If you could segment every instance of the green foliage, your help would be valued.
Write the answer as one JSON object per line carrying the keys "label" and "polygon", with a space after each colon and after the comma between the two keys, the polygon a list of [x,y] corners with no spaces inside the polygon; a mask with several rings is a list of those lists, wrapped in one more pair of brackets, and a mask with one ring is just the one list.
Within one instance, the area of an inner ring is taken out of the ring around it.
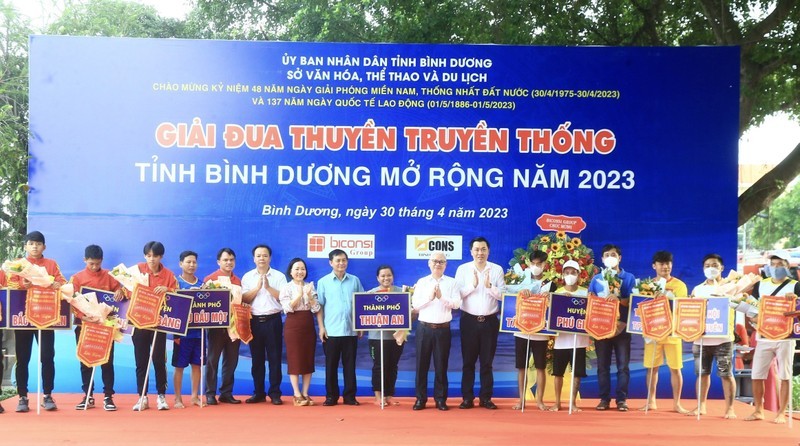
{"label": "green foliage", "polygon": [[664,0],[318,0],[308,1],[286,0],[197,0],[196,9],[190,17],[188,26],[205,38],[344,42],[471,43],[554,45],[658,46],[741,45],[742,62],[741,81],[740,134],[776,111],[786,111],[800,119],[800,85],[796,74],[800,59],[800,2],[796,0],[703,0],[671,2]]}
{"label": "green foliage", "polygon": [[[22,256],[22,238],[27,230],[28,168],[28,36],[33,33],[29,25],[6,0],[0,1],[0,259]],[[68,4],[59,18],[47,27],[47,32],[54,34],[97,36],[153,37],[191,37],[184,21],[160,18],[153,7],[117,0],[91,0],[85,3]]]}
{"label": "green foliage", "polygon": [[796,185],[775,200],[765,214],[751,220],[748,229],[753,228],[748,233],[750,247],[758,249],[773,249],[776,243],[781,243],[785,249],[800,246],[800,221],[797,217],[797,211],[800,207],[800,186]]}
{"label": "green foliage", "polygon": [[0,401],[3,401],[10,398],[14,397],[18,395],[17,391],[15,387],[9,387],[1,389],[3,390],[0,393]]}
{"label": "green foliage", "polygon": [[792,387],[792,407],[795,408],[800,407],[800,376],[795,376],[791,379],[793,380]]}
{"label": "green foliage", "polygon": [[[45,28],[47,33],[89,36],[169,37],[298,41],[442,43],[479,43],[528,45],[684,46],[705,45],[736,45],[741,48],[740,109],[740,133],[780,110],[800,119],[800,77],[796,76],[800,58],[800,0],[580,0],[198,0],[185,21],[159,17],[154,8],[121,0],[90,0],[86,2],[68,2],[62,14]],[[0,0],[0,175],[0,255],[7,257],[21,246],[20,237],[26,231],[27,193],[28,96],[27,85],[27,36],[32,32],[5,0]],[[763,199],[754,207],[763,209]],[[793,178],[776,178],[788,182]]]}
{"label": "green foliage", "polygon": [[58,19],[47,28],[47,34],[90,36],[127,37],[151,37],[155,38],[186,37],[186,27],[183,21],[167,18],[161,18],[154,7],[120,0],[91,0],[85,3],[69,4]]}
{"label": "green foliage", "polygon": [[0,89],[0,257],[4,258],[15,257],[21,254],[23,237],[26,231],[27,196],[28,126],[28,95],[27,90],[28,74],[27,47],[30,30],[28,26],[5,1],[0,0]]}

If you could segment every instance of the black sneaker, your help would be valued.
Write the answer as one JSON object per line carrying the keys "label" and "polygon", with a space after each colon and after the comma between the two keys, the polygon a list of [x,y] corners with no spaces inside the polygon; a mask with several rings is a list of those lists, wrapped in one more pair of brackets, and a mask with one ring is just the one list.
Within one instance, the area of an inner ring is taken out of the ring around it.
{"label": "black sneaker", "polygon": [[112,397],[109,396],[104,398],[104,402],[103,407],[105,411],[115,411],[117,410],[117,406],[115,405]]}
{"label": "black sneaker", "polygon": [[626,402],[627,401],[618,401],[616,405],[618,411],[625,412],[629,411],[628,410],[628,406]]}
{"label": "black sneaker", "polygon": [[95,407],[95,402],[94,398],[90,396],[88,399],[88,403],[87,405],[87,400],[85,396],[84,396],[81,401],[80,403],[79,403],[75,406],[76,410],[83,410]]}

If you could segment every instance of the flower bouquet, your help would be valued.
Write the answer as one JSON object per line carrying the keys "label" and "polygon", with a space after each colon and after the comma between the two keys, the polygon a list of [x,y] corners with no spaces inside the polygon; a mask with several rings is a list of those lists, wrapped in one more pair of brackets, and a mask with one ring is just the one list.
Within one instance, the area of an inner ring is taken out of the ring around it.
{"label": "flower bouquet", "polygon": [[233,285],[230,278],[231,277],[219,275],[216,279],[207,282],[202,286],[207,289],[231,289]]}
{"label": "flower bouquet", "polygon": [[602,279],[597,282],[605,288],[597,294],[600,297],[607,297],[612,294],[618,296],[621,294],[621,282],[616,273],[616,271],[610,268],[603,268],[601,271]]}
{"label": "flower bouquet", "polygon": [[[506,285],[518,285],[522,283],[525,279],[526,273],[525,275],[518,263],[514,268],[509,268],[506,272],[504,276],[504,281]],[[519,268],[519,271],[515,270]]]}
{"label": "flower bouquet", "polygon": [[562,272],[563,264],[570,260],[574,260],[582,266],[579,273],[578,286],[587,287],[598,268],[594,265],[593,252],[577,237],[571,237],[561,230],[555,233],[541,234],[529,241],[525,248],[518,248],[513,251],[513,258],[509,261],[513,274],[506,274],[507,285],[511,281],[517,280],[520,276],[524,278],[519,284],[524,285],[525,279],[531,276],[529,269],[532,264],[531,259],[534,252],[538,250],[545,252],[548,257],[544,265],[543,280],[549,282],[554,281],[563,286]]}
{"label": "flower bouquet", "polygon": [[745,313],[747,316],[752,317],[756,316],[758,313],[758,300],[746,293],[740,293],[730,299],[730,306],[739,312]]}
{"label": "flower bouquet", "polygon": [[147,274],[142,274],[136,265],[128,267],[121,263],[113,268],[110,272],[110,275],[122,285],[126,289],[130,292],[132,292],[136,284],[148,286],[149,282],[149,278]]}
{"label": "flower bouquet", "polygon": [[13,260],[6,260],[1,267],[3,271],[10,275],[17,275],[31,282],[33,285],[45,287],[51,285],[54,281],[54,277],[48,274],[45,268],[41,266],[32,264],[24,258]]}
{"label": "flower bouquet", "polygon": [[663,287],[660,280],[652,278],[645,278],[641,279],[637,279],[637,283],[634,289],[634,294],[645,296],[655,296],[659,293],[663,292]]}
{"label": "flower bouquet", "polygon": [[715,295],[726,296],[734,296],[749,292],[756,283],[760,282],[761,277],[753,273],[741,274],[735,271],[731,270],[726,278],[723,279],[718,285],[714,293]]}
{"label": "flower bouquet", "polygon": [[519,263],[508,269],[504,276],[504,281],[506,285],[506,292],[509,293],[515,294],[524,289],[529,289],[533,281],[531,271],[528,269],[523,269]]}
{"label": "flower bouquet", "polygon": [[103,302],[99,302],[95,293],[91,292],[86,294],[76,293],[72,284],[68,283],[60,288],[61,299],[68,302],[72,307],[73,310],[82,321],[93,323],[98,323],[115,328],[114,335],[114,339],[117,343],[122,341],[122,334],[120,330],[122,327],[122,320],[116,315],[112,315],[113,309],[112,307]]}
{"label": "flower bouquet", "polygon": [[212,290],[214,290],[226,288],[219,284],[219,282],[215,281],[210,281],[205,284],[204,283],[204,288]]}
{"label": "flower bouquet", "polygon": [[112,307],[102,302],[99,302],[94,292],[83,294],[74,292],[73,284],[67,284],[61,287],[61,299],[67,301],[72,307],[81,320],[94,323],[99,323],[105,320],[113,311]]}

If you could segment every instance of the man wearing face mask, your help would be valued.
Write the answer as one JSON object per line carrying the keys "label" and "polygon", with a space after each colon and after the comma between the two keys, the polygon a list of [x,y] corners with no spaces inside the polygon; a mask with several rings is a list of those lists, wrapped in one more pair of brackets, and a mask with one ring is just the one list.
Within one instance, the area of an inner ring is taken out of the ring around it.
{"label": "man wearing face mask", "polygon": [[[529,350],[533,357],[536,371],[536,404],[539,410],[543,411],[548,409],[543,399],[546,382],[546,358],[549,339],[549,335],[535,334],[526,335],[519,332],[514,333],[515,341],[515,365],[518,375],[519,402],[511,407],[515,410],[522,409],[527,390],[525,386],[525,377],[528,367],[528,358],[526,354]],[[556,289],[554,282],[545,281],[543,276],[544,268],[547,258],[547,253],[536,249],[530,257],[530,265],[529,270],[532,275],[532,281],[529,289],[520,290],[520,296],[525,299],[533,294],[548,294]]]}
{"label": "man wearing face mask", "polygon": [[[724,419],[736,419],[733,405],[736,389],[736,383],[733,376],[732,359],[734,332],[730,330],[729,338],[712,338],[704,337],[694,342],[693,349],[695,368],[695,374],[699,376],[701,386],[699,407],[689,414],[695,415],[706,415],[706,402],[710,385],[710,375],[712,360],[717,360],[717,373],[722,382],[724,398],[726,406]],[[724,268],[722,257],[716,254],[708,254],[703,259],[703,269],[706,280],[692,290],[692,296],[699,298],[709,298],[715,293],[720,284],[721,274]],[[729,321],[733,321],[734,311],[731,307]],[[702,359],[700,356],[702,346]]]}
{"label": "man wearing face mask", "polygon": [[[579,392],[581,378],[586,377],[586,348],[590,343],[589,335],[569,334],[563,333],[556,338],[554,345],[553,373],[554,378],[555,404],[548,410],[553,411],[561,411],[561,392],[563,384],[563,377],[567,367],[572,361],[573,354],[572,349],[576,349],[574,362],[571,366],[574,373],[574,381],[572,399],[573,403],[572,412],[581,411],[576,405],[577,396]],[[570,260],[564,263],[562,270],[562,275],[565,285],[556,290],[555,294],[564,294],[572,296],[587,297],[588,289],[578,286],[578,276],[581,270],[579,263],[574,260]]]}
{"label": "man wearing face mask", "polygon": [[610,406],[610,395],[611,387],[610,372],[612,351],[616,358],[617,370],[616,405],[617,409],[624,412],[628,410],[627,402],[628,388],[630,376],[629,368],[631,345],[631,336],[626,330],[629,303],[630,295],[635,284],[635,276],[620,268],[621,256],[621,250],[618,246],[609,243],[602,248],[602,259],[605,269],[618,278],[620,282],[619,290],[611,293],[602,272],[593,277],[588,289],[589,294],[620,301],[620,318],[617,324],[616,334],[611,338],[595,341],[598,370],[597,374],[600,402],[597,406],[596,410],[607,410]]}
{"label": "man wearing face mask", "polygon": [[[781,382],[779,396],[779,409],[773,422],[781,424],[786,422],[785,414],[787,407],[789,395],[789,381],[792,377],[793,354],[795,343],[794,339],[774,341],[766,339],[757,334],[757,344],[753,355],[752,370],[753,403],[756,410],[744,421],[764,420],[763,403],[765,383],[773,357],[778,359],[778,376]],[[770,258],[770,264],[767,269],[769,277],[756,284],[751,293],[753,297],[758,298],[762,296],[783,296],[795,299],[800,292],[800,284],[796,281],[789,278],[789,254],[784,251],[777,251]]]}

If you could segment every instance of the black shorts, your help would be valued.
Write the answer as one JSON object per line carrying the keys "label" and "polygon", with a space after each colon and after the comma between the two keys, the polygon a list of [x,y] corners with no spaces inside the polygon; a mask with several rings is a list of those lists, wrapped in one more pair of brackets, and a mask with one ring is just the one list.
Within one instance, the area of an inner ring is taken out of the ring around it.
{"label": "black shorts", "polygon": [[528,348],[528,342],[530,342],[530,353],[532,353],[534,360],[534,366],[536,369],[543,370],[546,368],[546,357],[548,341],[529,341],[526,339],[518,337],[514,337],[515,341],[515,367],[518,369],[523,369],[527,368],[526,351]]}
{"label": "black shorts", "polygon": [[[560,349],[554,351],[553,376],[562,377],[566,370],[567,365],[572,362],[573,349]],[[575,364],[573,364],[574,376],[582,378],[587,376],[586,371],[586,348],[577,348],[575,354]]]}

